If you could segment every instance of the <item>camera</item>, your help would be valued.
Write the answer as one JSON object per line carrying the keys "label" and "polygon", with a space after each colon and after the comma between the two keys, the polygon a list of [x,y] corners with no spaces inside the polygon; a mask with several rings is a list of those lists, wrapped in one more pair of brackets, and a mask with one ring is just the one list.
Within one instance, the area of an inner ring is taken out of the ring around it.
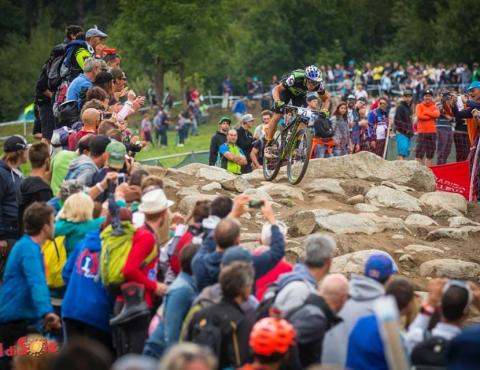
{"label": "camera", "polygon": [[107,120],[111,119],[112,115],[112,113],[110,112],[102,112],[100,116],[101,120]]}
{"label": "camera", "polygon": [[262,200],[251,200],[250,202],[249,200],[248,207],[251,208],[261,208],[266,203]]}

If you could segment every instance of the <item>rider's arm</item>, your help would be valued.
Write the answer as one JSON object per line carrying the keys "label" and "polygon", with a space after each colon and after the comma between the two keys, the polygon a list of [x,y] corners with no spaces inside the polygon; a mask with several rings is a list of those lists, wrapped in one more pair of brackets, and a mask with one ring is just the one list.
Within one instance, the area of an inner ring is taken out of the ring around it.
{"label": "rider's arm", "polygon": [[277,84],[272,90],[272,96],[274,101],[276,101],[281,100],[280,95],[285,89],[286,88],[282,85],[284,84]]}
{"label": "rider's arm", "polygon": [[328,94],[324,89],[322,94],[321,92],[319,95],[322,101],[322,111],[329,111],[331,103],[330,98]]}

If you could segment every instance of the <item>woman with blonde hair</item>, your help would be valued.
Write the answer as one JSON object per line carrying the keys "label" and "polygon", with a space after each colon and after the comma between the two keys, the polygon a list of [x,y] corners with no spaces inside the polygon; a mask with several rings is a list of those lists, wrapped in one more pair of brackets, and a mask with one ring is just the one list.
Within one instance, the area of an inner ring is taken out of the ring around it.
{"label": "woman with blonde hair", "polygon": [[76,246],[85,236],[89,231],[99,229],[101,225],[105,222],[105,217],[93,218],[94,206],[93,200],[86,194],[81,192],[70,195],[67,199],[57,217],[55,224],[55,237],[60,236],[65,236],[65,246],[68,257],[73,252]]}
{"label": "woman with blonde hair", "polygon": [[192,343],[182,343],[172,347],[165,355],[160,362],[160,368],[166,370],[187,370],[191,369],[206,370],[213,370],[217,369],[217,361],[208,348],[199,346],[199,345]]}

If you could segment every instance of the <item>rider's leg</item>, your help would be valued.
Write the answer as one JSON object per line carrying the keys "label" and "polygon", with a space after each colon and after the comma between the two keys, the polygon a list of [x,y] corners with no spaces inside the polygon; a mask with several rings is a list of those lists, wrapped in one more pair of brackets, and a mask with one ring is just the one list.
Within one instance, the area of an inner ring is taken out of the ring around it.
{"label": "rider's leg", "polygon": [[266,137],[267,145],[272,142],[274,136],[277,128],[278,121],[282,118],[282,114],[280,113],[274,113],[269,123],[269,125],[268,129],[266,133]]}

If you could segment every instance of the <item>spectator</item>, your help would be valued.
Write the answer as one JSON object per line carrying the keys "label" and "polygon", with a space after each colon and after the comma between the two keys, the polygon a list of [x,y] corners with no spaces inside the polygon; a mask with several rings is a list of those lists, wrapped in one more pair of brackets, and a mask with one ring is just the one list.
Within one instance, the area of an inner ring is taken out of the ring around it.
{"label": "spectator", "polygon": [[332,128],[334,129],[335,133],[333,137],[335,144],[333,151],[334,156],[342,156],[348,154],[349,138],[349,128],[347,118],[347,103],[343,102],[340,102],[333,113],[331,120],[332,124]]}
{"label": "spectator", "polygon": [[81,120],[83,124],[82,128],[78,132],[70,133],[68,140],[68,146],[70,151],[75,151],[77,148],[79,140],[84,136],[91,134],[95,135],[97,133],[97,129],[102,119],[101,116],[101,112],[96,109],[91,108],[84,110],[81,116]]}
{"label": "spectator", "polygon": [[20,234],[23,234],[23,215],[26,208],[34,202],[47,202],[54,196],[48,182],[47,176],[49,171],[50,155],[49,146],[44,143],[36,143],[31,146],[28,151],[28,155],[32,170],[29,176],[21,180],[18,196],[18,224],[20,228]]}
{"label": "spectator", "polygon": [[190,112],[187,110],[185,110],[178,115],[178,121],[176,129],[177,129],[178,138],[178,142],[177,146],[179,147],[183,147],[186,139],[188,138],[188,135],[191,124],[192,126],[191,116]]}
{"label": "spectator", "polygon": [[[0,288],[0,342],[4,348],[8,348],[16,343],[18,339],[32,332],[31,325],[41,324],[42,328],[33,329],[37,331],[44,328],[48,330],[60,328],[60,318],[54,313],[50,300],[50,296],[46,281],[41,247],[44,242],[53,238],[53,209],[44,203],[34,203],[24,211],[24,225],[25,233],[15,245],[8,259],[4,275],[3,283]],[[0,360],[3,369],[10,369],[10,358],[3,355]]]}
{"label": "spectator", "polygon": [[218,152],[221,159],[221,165],[220,167],[225,169],[229,172],[233,174],[241,174],[241,167],[247,165],[247,159],[242,149],[236,144],[238,136],[236,129],[230,129],[227,134],[227,141],[219,147],[219,151]]}
{"label": "spectator", "polygon": [[246,114],[240,119],[241,125],[237,130],[237,145],[243,152],[246,157],[247,161],[246,165],[242,166],[241,173],[248,173],[252,171],[252,166],[250,156],[251,151],[255,140],[251,131],[255,122],[253,116],[250,114]]}
{"label": "spectator", "polygon": [[55,224],[55,237],[60,236],[65,236],[65,245],[67,256],[71,255],[77,246],[89,231],[98,230],[103,222],[105,222],[105,217],[93,218],[94,204],[91,198],[87,195],[81,192],[79,192],[68,197],[58,215]]}
{"label": "spectator", "polygon": [[303,369],[311,365],[320,362],[322,354],[322,343],[326,332],[332,327],[341,322],[340,318],[336,316],[348,299],[348,281],[342,274],[330,274],[325,277],[319,285],[319,294],[311,293],[299,308],[287,314],[288,320],[295,327],[297,334],[297,339],[296,343],[298,351],[299,359]]}
{"label": "spectator", "polygon": [[265,136],[266,131],[266,127],[267,127],[273,115],[273,113],[269,110],[264,110],[261,112],[261,116],[262,124],[258,125],[255,130],[254,133],[254,137],[256,140],[261,139]]}
{"label": "spectator", "polygon": [[112,74],[113,80],[113,90],[114,96],[117,102],[121,97],[122,97],[126,95],[128,91],[128,87],[126,87],[127,78],[125,74],[119,67],[116,67],[111,69],[110,73]]}
{"label": "spectator", "polygon": [[[109,51],[103,58],[103,59],[106,63],[110,71],[112,71],[115,69],[119,69],[120,67],[121,59],[119,55],[117,54],[117,50],[115,49],[109,49]],[[107,49],[104,49],[104,52],[107,52]]]}
{"label": "spectator", "polygon": [[101,64],[100,60],[93,58],[89,58],[85,60],[83,68],[83,73],[80,73],[71,83],[68,88],[66,97],[66,101],[76,101],[77,103],[78,111],[80,111],[82,106],[83,100],[87,90],[92,87],[97,75],[101,72]]}
{"label": "spectator", "polygon": [[386,144],[386,138],[388,131],[388,103],[386,99],[382,97],[378,101],[378,108],[371,111],[368,115],[369,131],[370,147],[372,152],[383,158]]}
{"label": "spectator", "polygon": [[386,254],[372,254],[365,263],[364,275],[353,275],[350,282],[350,297],[338,315],[343,321],[330,330],[325,336],[323,343],[322,364],[335,365],[341,367],[345,367],[347,356],[347,351],[348,339],[352,330],[359,318],[372,312],[375,300],[385,294],[385,287],[391,278],[396,269],[390,256]]}
{"label": "spectator", "polygon": [[396,138],[398,159],[401,160],[406,159],[410,156],[411,140],[414,134],[412,120],[412,112],[411,108],[412,100],[412,91],[407,89],[403,93],[403,98],[400,103],[396,109],[394,118],[394,122],[396,131]]}
{"label": "spectator", "polygon": [[[358,320],[352,331],[348,340],[348,346],[346,367],[354,369],[363,370],[377,369],[380,370],[388,370],[389,366],[386,358],[384,345],[380,330],[380,324],[375,314],[362,317]],[[404,278],[395,278],[388,285],[386,289],[386,294],[394,296],[400,316],[408,314],[411,309],[414,298],[414,288],[411,282]]]}
{"label": "spectator", "polygon": [[168,114],[164,111],[162,106],[160,106],[157,113],[154,118],[153,122],[153,126],[155,134],[156,144],[163,148],[167,147],[168,143],[168,139],[167,135],[168,129]]}
{"label": "spectator", "polygon": [[66,369],[75,370],[107,370],[111,369],[112,357],[110,353],[101,345],[97,342],[88,338],[76,338],[64,346],[58,354],[53,366],[49,369],[54,370],[62,370]]}
{"label": "spectator", "polygon": [[95,26],[93,26],[95,27],[88,29],[85,35],[86,40],[91,47],[92,47],[95,52],[95,56],[101,56],[104,48],[105,48],[105,43],[104,45],[105,39],[109,36],[100,30]]}
{"label": "spectator", "polygon": [[304,244],[304,255],[303,262],[295,265],[292,272],[281,276],[277,282],[279,289],[278,293],[275,299],[275,307],[279,309],[282,313],[287,313],[303,304],[309,295],[316,292],[317,284],[328,274],[334,254],[336,250],[336,243],[334,239],[327,235],[315,234],[308,237]]}
{"label": "spectator", "polygon": [[[201,290],[207,286],[217,282],[222,256],[226,249],[235,246],[239,245],[240,237],[240,227],[237,220],[230,218],[226,218],[218,223],[214,232],[214,241],[209,238],[204,240],[200,249],[192,261],[192,269],[197,282],[198,289]],[[266,220],[272,225],[272,236],[271,249],[263,254],[256,256],[251,256],[255,270],[255,280],[264,275],[273,268],[284,257],[284,238],[278,227],[273,211],[269,203],[264,201],[261,211]],[[239,217],[245,212],[249,197],[244,195],[236,198],[232,212],[229,214],[233,217]]]}
{"label": "spectator", "polygon": [[295,329],[288,321],[269,317],[259,321],[254,325],[250,335],[250,347],[253,353],[254,361],[252,365],[246,365],[238,370],[260,370],[262,369],[277,370],[281,367],[283,360],[288,358],[288,353],[294,343],[296,335]]}
{"label": "spectator", "polygon": [[355,110],[357,111],[357,116],[354,122],[354,125],[352,129],[352,137],[351,139],[353,147],[353,154],[361,151],[365,151],[369,150],[368,129],[367,109],[366,105],[363,101],[359,100],[356,104]]}
{"label": "spectator", "polygon": [[93,177],[99,170],[105,166],[108,156],[106,152],[106,146],[110,143],[110,139],[107,136],[99,135],[90,139],[89,148],[90,150],[89,155],[82,154],[76,159],[72,161],[69,167],[68,172],[65,178],[67,180],[76,180],[85,186],[94,186]]}
{"label": "spectator", "polygon": [[171,348],[165,355],[160,362],[160,368],[163,370],[185,370],[189,369],[202,370],[217,370],[217,360],[207,348],[199,346],[193,343],[182,343]]}
{"label": "spectator", "polygon": [[231,119],[227,116],[222,116],[218,122],[219,129],[214,135],[211,140],[210,144],[209,165],[214,167],[215,165],[220,166],[219,155],[219,150],[220,146],[227,142],[227,134],[230,128],[231,123]]}
{"label": "spectator", "polygon": [[[432,90],[428,89],[424,93],[423,102],[418,104],[416,107],[416,115],[418,120],[417,125],[418,138],[416,152],[416,160],[421,163],[429,167],[432,165],[432,160],[435,154],[436,140],[436,120],[440,115],[439,109],[435,104],[433,100],[433,94]],[[424,158],[426,158],[425,164],[424,162]]]}
{"label": "spectator", "polygon": [[222,87],[221,87],[223,99],[222,100],[222,106],[221,104],[222,109],[227,109],[229,104],[229,96],[233,93],[233,89],[229,76],[226,76],[222,83]]}
{"label": "spectator", "polygon": [[95,80],[94,82],[96,87],[100,87],[101,88],[107,93],[109,101],[109,105],[114,106],[117,102],[114,96],[113,87],[113,77],[111,73],[110,72],[102,71],[96,75]]}
{"label": "spectator", "polygon": [[247,110],[247,106],[245,102],[245,99],[243,95],[240,95],[239,99],[235,101],[233,105],[232,110],[238,122],[240,122],[242,116],[246,114]]}
{"label": "spectator", "polygon": [[[247,361],[249,356],[249,348],[248,346],[249,336],[253,323],[246,316],[239,305],[244,302],[249,298],[254,280],[254,270],[250,263],[242,262],[235,262],[221,270],[219,279],[223,297],[221,302],[205,308],[196,313],[189,325],[186,340],[202,345],[210,346],[213,350],[219,361],[219,368],[222,369],[229,367],[239,367]],[[206,332],[216,327],[220,336],[212,338]],[[216,323],[220,323],[219,327],[223,327],[222,323],[228,327],[227,331],[219,330]],[[232,321],[235,326],[235,330],[230,329]],[[205,322],[207,326],[205,329],[200,323]]]}
{"label": "spectator", "polygon": [[149,120],[150,116],[149,112],[145,112],[143,115],[143,118],[141,122],[141,129],[143,140],[148,143],[152,143],[152,138],[151,133],[152,127],[152,123],[150,119]]}
{"label": "spectator", "polygon": [[480,341],[480,325],[476,324],[463,329],[461,333],[452,339],[448,348],[446,358],[447,368],[452,370],[475,369],[478,365],[480,358],[478,348]]}
{"label": "spectator", "polygon": [[358,112],[356,108],[356,99],[354,95],[350,93],[347,98],[347,109],[348,107],[347,114],[347,119],[350,130],[354,127],[355,123],[359,121]]}
{"label": "spectator", "polygon": [[355,98],[358,100],[362,99],[362,98],[366,100],[368,99],[368,94],[366,90],[365,91],[362,84],[357,84],[355,91]]}
{"label": "spectator", "polygon": [[1,189],[0,194],[0,281],[1,281],[4,265],[10,250],[19,236],[18,211],[17,193],[20,187],[21,180],[23,176],[19,168],[24,163],[27,161],[27,141],[21,136],[17,135],[13,135],[4,142],[3,150],[4,154],[0,162],[0,185]]}
{"label": "spectator", "polygon": [[180,251],[180,265],[181,271],[177,277],[167,290],[164,303],[163,314],[161,321],[146,343],[144,350],[144,354],[157,358],[161,357],[166,349],[179,341],[182,324],[197,293],[196,285],[193,279],[191,265],[192,260],[199,248],[199,244],[189,244]]}
{"label": "spectator", "polygon": [[450,154],[453,142],[453,130],[454,130],[453,126],[454,118],[446,113],[440,102],[437,106],[440,112],[440,115],[436,123],[437,133],[437,165],[441,165],[447,163],[447,160]]}

